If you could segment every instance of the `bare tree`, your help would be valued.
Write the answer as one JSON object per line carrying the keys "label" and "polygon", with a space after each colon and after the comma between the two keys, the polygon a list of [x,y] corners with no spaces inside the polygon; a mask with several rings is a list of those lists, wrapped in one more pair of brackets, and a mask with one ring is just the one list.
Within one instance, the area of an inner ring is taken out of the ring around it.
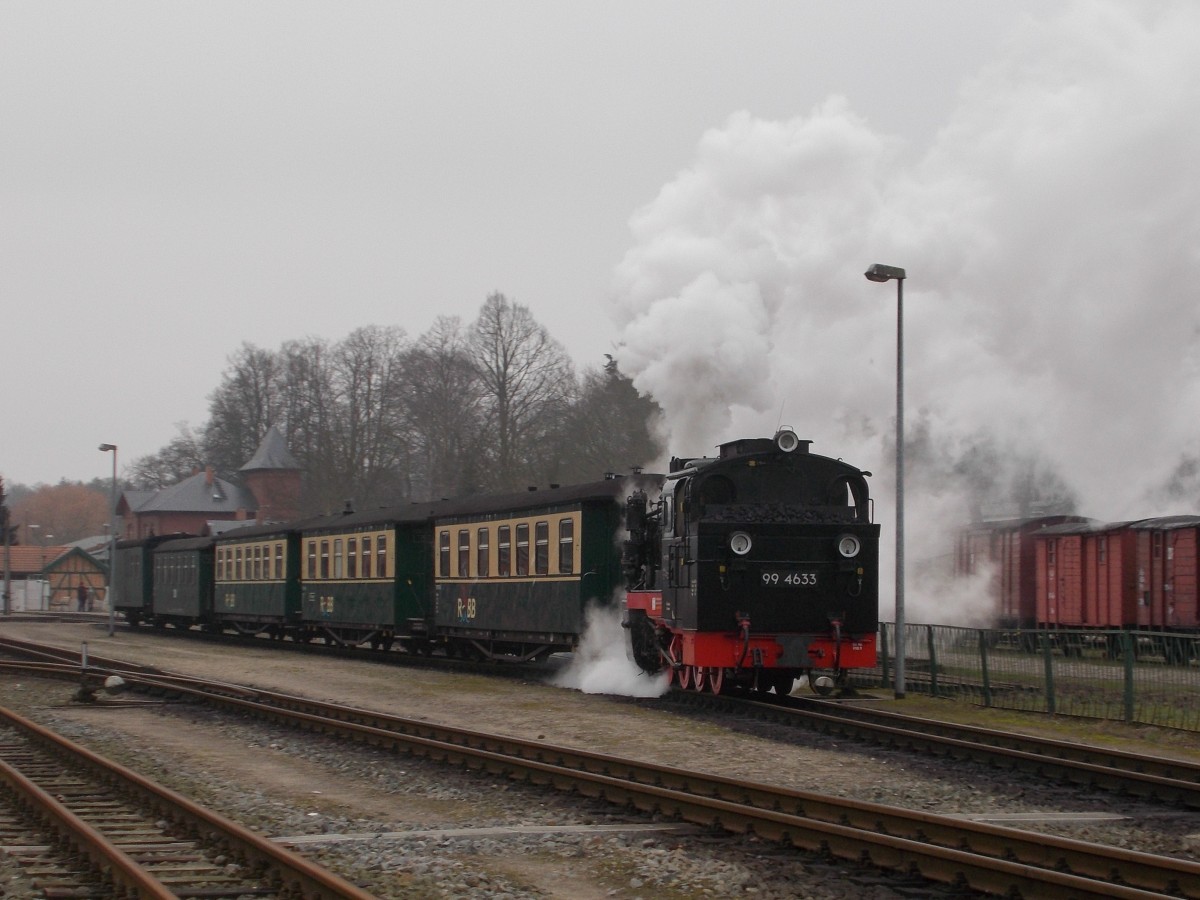
{"label": "bare tree", "polygon": [[478,490],[483,478],[481,465],[482,397],[481,381],[471,356],[467,333],[458,317],[440,317],[407,354],[405,370],[407,424],[414,451],[410,476],[410,494],[420,499],[450,497]]}
{"label": "bare tree", "polygon": [[286,427],[290,450],[306,470],[304,507],[313,512],[331,509],[343,492],[336,488],[328,489],[326,473],[333,469],[333,443],[330,437],[334,420],[335,393],[329,344],[323,338],[310,338],[285,342],[280,351],[284,401],[283,423]]}
{"label": "bare tree", "polygon": [[565,351],[533,317],[527,307],[510,301],[497,291],[487,298],[473,327],[471,351],[483,390],[483,406],[488,443],[486,447],[493,466],[487,486],[496,489],[516,489],[533,476],[540,440],[553,434],[563,418],[575,391],[573,366]]}
{"label": "bare tree", "polygon": [[126,468],[127,478],[135,488],[142,490],[157,490],[182,480],[205,466],[207,457],[201,438],[184,422],[176,423],[178,433],[167,445],[156,453],[138,458]]}
{"label": "bare tree", "polygon": [[210,418],[205,434],[205,444],[209,462],[223,471],[234,471],[250,458],[268,429],[283,419],[282,373],[278,354],[244,342],[240,349],[230,356],[221,384],[210,396],[209,410]]}
{"label": "bare tree", "polygon": [[357,503],[383,504],[400,502],[407,496],[401,472],[408,467],[409,445],[405,431],[404,357],[407,343],[403,328],[372,326],[355,330],[333,350],[331,366],[335,399],[332,440],[334,451],[334,478]]}

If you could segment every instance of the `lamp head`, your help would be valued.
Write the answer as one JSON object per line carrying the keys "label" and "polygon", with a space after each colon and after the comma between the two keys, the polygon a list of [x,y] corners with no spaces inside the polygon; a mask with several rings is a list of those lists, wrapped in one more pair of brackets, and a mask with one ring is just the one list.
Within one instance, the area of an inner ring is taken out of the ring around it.
{"label": "lamp head", "polygon": [[103,452],[116,451],[118,446],[112,444],[106,443],[100,444],[98,449]]}
{"label": "lamp head", "polygon": [[875,282],[886,282],[890,280],[902,280],[906,278],[906,273],[903,268],[879,264],[873,264],[865,273],[865,277],[869,280]]}

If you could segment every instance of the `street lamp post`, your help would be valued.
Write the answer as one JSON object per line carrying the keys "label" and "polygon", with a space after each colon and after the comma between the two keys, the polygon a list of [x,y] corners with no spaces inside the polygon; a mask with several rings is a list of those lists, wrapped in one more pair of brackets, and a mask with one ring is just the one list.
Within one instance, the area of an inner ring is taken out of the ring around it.
{"label": "street lamp post", "polygon": [[113,636],[115,632],[115,605],[117,589],[116,567],[117,561],[117,454],[118,449],[116,445],[102,442],[99,446],[100,452],[112,452],[111,514],[110,536],[108,602],[109,609],[108,624],[108,636]]}
{"label": "street lamp post", "polygon": [[896,391],[896,464],[895,565],[895,699],[903,699],[905,695],[905,622],[904,599],[905,574],[904,567],[904,438],[903,415],[903,285],[907,275],[903,268],[874,263],[865,273],[865,277],[872,282],[885,283],[895,279],[897,287],[897,368]]}

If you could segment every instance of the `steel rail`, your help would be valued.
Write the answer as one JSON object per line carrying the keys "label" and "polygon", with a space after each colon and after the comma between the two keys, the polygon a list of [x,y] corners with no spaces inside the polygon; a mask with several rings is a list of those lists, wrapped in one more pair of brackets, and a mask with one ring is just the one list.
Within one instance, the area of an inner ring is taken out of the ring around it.
{"label": "steel rail", "polygon": [[804,715],[831,716],[838,721],[848,720],[862,722],[872,726],[881,725],[894,727],[903,731],[975,742],[996,747],[1035,753],[1039,756],[1100,767],[1140,773],[1200,784],[1200,763],[1164,757],[1153,757],[1113,748],[1100,748],[1080,743],[997,730],[980,726],[924,719],[887,710],[848,706],[833,701],[793,697],[793,705],[800,708]]}
{"label": "steel rail", "polygon": [[[798,700],[785,704],[732,697],[684,694],[684,698],[693,702],[724,703],[733,711],[748,709],[794,725],[797,715],[823,733],[838,734],[945,757],[983,761],[992,765],[1057,777],[1071,783],[1110,790],[1152,800],[1173,802],[1191,808],[1200,808],[1200,764],[1165,759],[965,725],[920,719],[889,712],[851,708],[819,700]],[[39,658],[79,663],[80,653],[1,637],[0,648]],[[135,672],[167,676],[159,669],[92,656],[91,663],[125,677]]]}
{"label": "steel rail", "polygon": [[755,783],[516,738],[456,728],[275,692],[222,683],[210,688],[205,682],[181,676],[147,678],[130,676],[159,691],[173,691],[327,734],[342,732],[362,742],[575,791],[648,811],[662,811],[700,825],[717,825],[733,832],[750,831],[813,851],[828,849],[848,859],[866,858],[885,868],[917,867],[928,877],[952,882],[964,877],[973,888],[990,891],[1033,890],[1035,884],[1067,891],[1072,896],[1176,896],[1200,898],[1200,863],[967,820]]}
{"label": "steel rail", "polygon": [[888,712],[851,708],[825,701],[792,698],[790,702],[760,700],[721,695],[683,693],[668,700],[751,715],[783,724],[936,756],[977,761],[998,767],[1051,775],[1069,783],[1103,789],[1151,800],[1175,803],[1188,808],[1200,808],[1200,766],[1183,760],[1173,760],[983,728],[923,719]]}
{"label": "steel rail", "polygon": [[[132,789],[154,808],[174,819],[188,821],[217,834],[235,855],[268,867],[278,879],[281,893],[314,900],[373,900],[372,895],[331,872],[297,854],[153,781],[107,759],[10,710],[0,707],[0,721],[20,730],[45,747],[89,768],[105,780],[124,789]],[[100,853],[124,869],[140,867],[121,851],[116,856],[110,851],[118,849],[103,837],[78,831],[73,824],[71,831],[90,852]],[[162,894],[154,893],[151,885],[158,880],[145,872],[146,886],[137,888],[148,892],[138,895],[151,898],[176,896],[159,883]],[[66,810],[66,815],[54,816],[65,824],[76,818]],[[32,799],[43,800],[32,793],[27,795]]]}
{"label": "steel rail", "polygon": [[79,855],[90,861],[90,868],[97,873],[104,872],[116,888],[144,900],[171,900],[177,896],[100,832],[80,818],[62,803],[5,761],[0,760],[0,778],[23,807],[55,822],[54,828]]}
{"label": "steel rail", "polygon": [[[967,833],[981,852],[1010,855],[1020,866],[1063,868],[1103,881],[1121,878],[1142,889],[1189,897],[1200,897],[1200,868],[1195,863],[948,817],[758,785],[512,738],[436,726],[424,722],[227,683],[215,685],[185,676],[162,674],[150,678],[127,670],[122,675],[155,691],[175,691],[211,701],[214,689],[222,701],[286,722],[288,713],[316,731],[331,732],[339,722],[350,726],[356,737],[372,744],[405,745],[408,750],[434,758],[483,767],[510,776],[519,765],[556,785],[584,791],[572,778],[618,778],[618,783],[604,782],[606,792],[621,791],[627,802],[640,790],[663,788],[675,791],[670,798],[683,817],[706,825],[716,821],[750,821],[757,815],[746,810],[775,811],[801,819],[810,827],[817,821],[888,833],[899,840],[914,840],[921,846],[942,845],[940,849],[960,848]],[[722,818],[693,808],[700,796],[741,806],[741,813],[724,809]],[[867,844],[852,847],[852,856],[873,856]],[[750,827],[778,831],[780,826],[763,821]],[[991,889],[985,876],[975,873],[980,889]],[[1112,896],[1112,887],[1106,884],[1100,896]]]}

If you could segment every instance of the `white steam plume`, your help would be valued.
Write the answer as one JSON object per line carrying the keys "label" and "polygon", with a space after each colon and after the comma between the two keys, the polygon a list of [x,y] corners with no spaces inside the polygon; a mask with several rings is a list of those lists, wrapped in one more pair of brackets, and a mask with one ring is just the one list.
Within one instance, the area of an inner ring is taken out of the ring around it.
{"label": "white steam plume", "polygon": [[[907,552],[914,561],[945,555],[948,531],[969,514],[954,470],[982,441],[998,449],[997,467],[1021,454],[1024,465],[1051,471],[1078,499],[1078,512],[1101,520],[1197,511],[1195,495],[1180,508],[1151,507],[1149,498],[1197,456],[1200,432],[1200,312],[1194,281],[1200,260],[1200,91],[1200,4],[1086,2],[1022,21],[997,57],[960,89],[961,104],[923,154],[874,129],[839,96],[789,121],[766,121],[740,111],[701,137],[694,161],[631,218],[633,245],[617,269],[614,311],[621,329],[620,367],[663,405],[667,445],[676,455],[698,455],[735,436],[771,434],[780,420],[816,442],[812,449],[870,469],[886,556],[891,543],[895,378],[895,284],[869,284],[861,273],[875,262],[905,267],[906,434],[919,422],[932,457],[913,456],[915,490],[907,492]],[[947,615],[910,583],[908,621],[947,621]]]}
{"label": "white steam plume", "polygon": [[657,697],[665,693],[669,685],[665,673],[652,676],[640,671],[627,654],[625,630],[621,625],[622,613],[619,606],[601,607],[593,605],[586,612],[585,631],[580,644],[571,661],[564,670],[554,676],[552,685],[580,690],[584,693],[642,697]]}

